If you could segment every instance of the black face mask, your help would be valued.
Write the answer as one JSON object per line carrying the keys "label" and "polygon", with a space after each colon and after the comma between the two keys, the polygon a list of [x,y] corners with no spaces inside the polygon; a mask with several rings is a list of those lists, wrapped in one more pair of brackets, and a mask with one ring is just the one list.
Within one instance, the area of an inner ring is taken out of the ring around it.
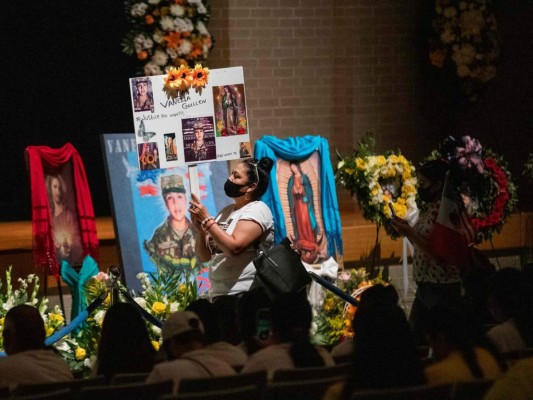
{"label": "black face mask", "polygon": [[228,179],[225,183],[224,186],[224,191],[227,196],[233,198],[237,198],[242,196],[247,194],[239,191],[244,187],[249,185],[245,184],[241,185],[235,183]]}
{"label": "black face mask", "polygon": [[436,192],[431,192],[432,187],[426,187],[428,188],[420,187],[418,189],[418,194],[420,198],[423,202],[428,203],[432,202],[434,200],[436,196]]}

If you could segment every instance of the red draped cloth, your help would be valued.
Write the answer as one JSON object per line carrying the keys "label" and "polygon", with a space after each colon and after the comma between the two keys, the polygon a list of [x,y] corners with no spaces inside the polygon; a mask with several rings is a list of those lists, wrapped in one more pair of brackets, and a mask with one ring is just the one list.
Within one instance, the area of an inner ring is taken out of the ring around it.
{"label": "red draped cloth", "polygon": [[34,264],[37,268],[43,268],[52,275],[59,276],[59,265],[57,261],[51,218],[50,206],[45,181],[44,168],[57,169],[72,161],[73,179],[83,252],[84,257],[89,255],[96,260],[98,259],[98,241],[92,201],[84,167],[81,157],[72,144],[68,143],[58,149],[54,149],[47,146],[27,146],[26,151],[30,176],[32,207],[33,252]]}

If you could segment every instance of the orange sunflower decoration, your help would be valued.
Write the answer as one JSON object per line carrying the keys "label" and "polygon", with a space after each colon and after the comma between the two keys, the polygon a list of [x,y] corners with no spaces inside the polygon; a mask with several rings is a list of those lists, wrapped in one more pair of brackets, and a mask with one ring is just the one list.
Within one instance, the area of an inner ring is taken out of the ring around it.
{"label": "orange sunflower decoration", "polygon": [[167,96],[174,98],[178,96],[179,93],[183,94],[187,92],[193,82],[193,78],[192,71],[186,66],[182,65],[178,68],[170,67],[167,73],[167,75],[164,81],[164,90],[167,94]]}
{"label": "orange sunflower decoration", "polygon": [[206,67],[202,67],[202,65],[197,63],[192,71],[193,82],[192,80],[192,87],[196,89],[197,91],[201,91],[202,88],[205,88],[205,86],[208,82],[209,74],[209,69]]}

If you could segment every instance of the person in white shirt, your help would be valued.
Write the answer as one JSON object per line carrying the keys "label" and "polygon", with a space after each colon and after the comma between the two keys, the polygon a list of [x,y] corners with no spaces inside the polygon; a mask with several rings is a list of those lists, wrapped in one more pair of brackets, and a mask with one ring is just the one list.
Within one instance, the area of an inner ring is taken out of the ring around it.
{"label": "person in white shirt", "polygon": [[51,350],[45,349],[45,329],[44,322],[38,310],[32,306],[24,304],[11,308],[6,315],[2,334],[4,346],[7,357],[0,357],[0,386],[8,386],[13,389],[20,384],[32,384],[72,380],[73,376],[66,362],[58,355]]}
{"label": "person in white shirt", "polygon": [[274,299],[271,309],[271,323],[273,344],[251,355],[241,371],[242,373],[266,370],[269,378],[272,379],[275,370],[312,367],[331,366],[336,364],[327,349],[311,344],[309,332],[311,327],[312,317],[311,307],[307,299],[300,294],[284,293]]}
{"label": "person in white shirt", "polygon": [[272,213],[266,204],[258,199],[265,193],[269,183],[269,174],[274,162],[269,158],[264,157],[260,160],[246,159],[235,166],[224,186],[224,190],[227,196],[235,199],[235,203],[224,208],[216,218],[209,215],[208,211],[197,196],[193,194],[189,209],[193,223],[197,229],[195,253],[200,262],[209,262],[209,280],[211,284],[210,294],[213,301],[219,296],[228,295],[238,295],[249,290],[254,280],[256,271],[253,263],[259,243],[268,249],[272,246],[274,235],[274,225]]}
{"label": "person in white shirt", "polygon": [[206,342],[203,325],[196,313],[189,311],[179,311],[170,315],[168,319],[164,322],[162,330],[163,346],[169,360],[155,365],[147,379],[147,383],[159,382],[172,380],[174,384],[173,392],[177,393],[181,379],[186,378],[204,378],[216,376],[227,376],[236,374],[235,370],[227,363],[214,356],[205,346]]}

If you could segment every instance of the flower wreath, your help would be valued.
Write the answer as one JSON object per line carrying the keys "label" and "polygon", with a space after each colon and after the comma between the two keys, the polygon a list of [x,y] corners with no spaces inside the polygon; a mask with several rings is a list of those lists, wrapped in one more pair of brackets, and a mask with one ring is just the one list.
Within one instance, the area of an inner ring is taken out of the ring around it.
{"label": "flower wreath", "polygon": [[434,150],[429,159],[444,158],[450,160],[450,168],[453,174],[460,195],[467,212],[471,218],[472,225],[478,231],[478,241],[490,240],[494,234],[500,232],[507,219],[516,209],[518,201],[516,186],[511,179],[511,174],[503,157],[488,149],[483,149],[477,140],[467,135],[458,140],[450,137],[441,146],[440,150]]}
{"label": "flower wreath", "polygon": [[413,175],[415,168],[403,155],[389,152],[384,155],[372,155],[368,147],[373,146],[373,135],[368,135],[359,144],[358,149],[350,156],[344,158],[338,154],[339,160],[335,173],[338,183],[350,190],[351,194],[355,194],[362,209],[364,218],[384,226],[388,235],[393,238],[399,237],[399,233],[389,225],[393,215],[389,205],[391,203],[397,216],[408,219],[414,218],[418,212],[416,201],[417,185],[417,179]]}
{"label": "flower wreath", "polygon": [[131,28],[124,37],[122,44],[124,54],[135,55],[139,63],[139,75],[160,75],[170,66],[178,67],[182,65],[193,66],[197,63],[205,62],[212,46],[213,40],[206,27],[210,17],[209,9],[203,0],[125,0],[125,8]]}

